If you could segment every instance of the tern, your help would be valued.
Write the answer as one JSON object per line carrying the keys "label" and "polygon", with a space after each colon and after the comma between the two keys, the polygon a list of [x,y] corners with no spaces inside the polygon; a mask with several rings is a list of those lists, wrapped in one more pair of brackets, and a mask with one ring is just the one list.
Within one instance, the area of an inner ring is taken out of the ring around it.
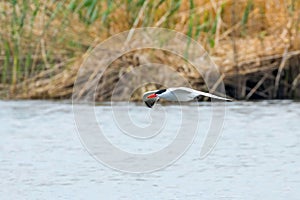
{"label": "tern", "polygon": [[152,109],[153,106],[160,98],[169,101],[173,101],[184,102],[193,100],[198,97],[200,96],[204,96],[217,99],[228,101],[232,101],[233,100],[227,98],[221,97],[211,94],[185,87],[180,87],[176,88],[172,88],[164,89],[159,90],[149,91],[143,94],[143,100],[148,107]]}

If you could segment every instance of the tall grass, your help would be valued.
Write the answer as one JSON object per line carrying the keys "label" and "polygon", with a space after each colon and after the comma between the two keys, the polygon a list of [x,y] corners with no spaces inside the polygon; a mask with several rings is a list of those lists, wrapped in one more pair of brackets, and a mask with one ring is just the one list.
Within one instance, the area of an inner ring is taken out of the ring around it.
{"label": "tall grass", "polygon": [[248,0],[246,6],[246,7],[243,14],[241,21],[242,29],[242,35],[246,35],[246,26],[248,22],[250,13],[253,9],[254,6],[253,1],[254,0]]}
{"label": "tall grass", "polygon": [[[275,1],[243,0],[233,4],[234,0],[209,0],[197,1],[191,0],[187,1],[177,0],[120,0],[116,1],[110,0],[103,1],[91,0],[69,0],[57,1],[47,0],[43,1],[33,0],[0,1],[0,82],[14,87],[20,83],[37,75],[42,71],[48,70],[72,58],[80,58],[87,49],[91,48],[96,44],[112,35],[132,28],[136,22],[136,27],[161,27],[173,29],[185,33],[191,38],[200,41],[209,50],[215,51],[218,47],[219,40],[226,41],[235,30],[235,37],[259,37],[262,41],[269,35],[275,34],[280,35],[290,20],[292,25],[289,30],[291,38],[295,38],[299,31],[300,2],[296,0],[281,0]],[[232,24],[231,7],[236,6],[236,24]],[[145,9],[140,11],[147,2]],[[67,69],[71,66],[63,66]],[[189,41],[186,46],[189,47]]]}

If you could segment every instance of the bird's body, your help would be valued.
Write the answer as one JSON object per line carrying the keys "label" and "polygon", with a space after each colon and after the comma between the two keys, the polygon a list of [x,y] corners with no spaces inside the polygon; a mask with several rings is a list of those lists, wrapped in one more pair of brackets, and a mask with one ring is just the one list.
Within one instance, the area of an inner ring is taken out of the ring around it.
{"label": "bird's body", "polygon": [[169,101],[175,101],[184,102],[193,100],[197,97],[202,96],[228,101],[230,101],[230,99],[225,98],[217,96],[212,94],[199,91],[190,88],[184,87],[180,87],[176,88],[171,88],[159,90],[145,92],[143,96],[143,100],[147,106],[151,108],[160,98]]}

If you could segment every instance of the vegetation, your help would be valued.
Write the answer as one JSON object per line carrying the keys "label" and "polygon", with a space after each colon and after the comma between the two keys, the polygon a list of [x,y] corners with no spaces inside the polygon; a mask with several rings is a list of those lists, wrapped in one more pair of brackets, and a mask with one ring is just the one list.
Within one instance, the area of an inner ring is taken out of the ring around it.
{"label": "vegetation", "polygon": [[[220,67],[227,89],[231,95],[237,98],[293,98],[300,97],[299,85],[300,77],[300,2],[296,0],[237,0],[207,0],[199,1],[191,0],[187,1],[179,0],[108,0],[104,1],[90,0],[65,0],[59,1],[47,0],[43,1],[33,0],[12,0],[0,2],[0,96],[4,98],[69,98],[72,93],[72,88],[77,71],[85,56],[96,44],[117,33],[139,27],[160,27],[169,28],[184,33],[203,44],[207,51],[212,55],[213,59]],[[179,68],[178,59],[173,58],[165,61]],[[191,77],[187,71],[185,75],[192,81],[201,77]],[[194,86],[199,88],[204,84],[200,81],[196,81]],[[130,65],[118,66],[113,68],[117,71]],[[101,100],[108,100],[111,94],[106,94]],[[138,56],[144,53],[137,51],[131,54]],[[158,54],[155,54],[157,60],[161,60]],[[130,58],[130,54],[123,57]],[[112,86],[108,80],[107,85]]]}

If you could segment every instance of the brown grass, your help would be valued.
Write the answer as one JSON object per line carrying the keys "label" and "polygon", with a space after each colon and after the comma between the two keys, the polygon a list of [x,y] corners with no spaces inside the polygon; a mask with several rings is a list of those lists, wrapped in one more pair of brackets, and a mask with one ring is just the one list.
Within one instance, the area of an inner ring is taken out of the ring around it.
{"label": "brown grass", "polygon": [[[296,78],[299,72],[297,65],[300,47],[300,2],[296,0],[266,0],[238,0],[215,0],[195,1],[192,8],[188,1],[183,1],[176,7],[176,1],[167,0],[158,5],[158,1],[142,1],[141,5],[121,0],[117,1],[97,2],[99,17],[91,22],[81,16],[87,16],[88,7],[78,7],[75,12],[67,8],[72,4],[71,0],[63,3],[48,1],[41,2],[37,5],[28,0],[28,8],[26,12],[23,28],[10,25],[18,20],[13,17],[13,9],[17,14],[18,18],[24,14],[21,0],[15,6],[8,2],[0,2],[0,8],[3,13],[1,19],[0,62],[2,82],[2,96],[10,98],[69,98],[72,93],[72,88],[78,70],[88,51],[95,47],[98,43],[111,36],[134,27],[144,27],[148,26],[169,28],[184,33],[200,42],[210,54],[224,76],[225,85],[234,90],[243,82],[237,81],[236,76],[252,80],[254,86],[247,89],[247,84],[240,89],[246,92],[239,98],[245,98],[250,91],[265,73],[270,74],[270,80],[266,77],[265,84],[276,85],[271,76],[276,76],[284,55],[289,54],[287,62],[283,63],[286,69],[292,69],[296,75],[290,77],[287,82],[289,88],[287,93],[293,96],[292,88],[297,89]],[[165,52],[157,52],[150,57],[146,51],[136,51],[123,56],[112,64],[111,69],[107,71],[100,84],[101,88],[107,88],[97,95],[98,100],[109,100],[113,83],[119,80],[120,71],[126,71],[126,68],[139,66],[139,62],[132,62],[132,57],[146,58],[147,62],[158,61],[172,66],[186,77],[196,89],[206,89],[203,81],[196,73],[192,73],[192,66],[180,59]],[[148,89],[160,86],[149,86],[136,91],[135,99],[139,99],[140,93]],[[273,95],[274,91],[266,94],[268,99]],[[86,74],[87,79],[91,76],[92,70]],[[36,16],[32,13],[37,10]],[[29,64],[25,66],[27,59]],[[238,96],[232,92],[231,95]]]}

